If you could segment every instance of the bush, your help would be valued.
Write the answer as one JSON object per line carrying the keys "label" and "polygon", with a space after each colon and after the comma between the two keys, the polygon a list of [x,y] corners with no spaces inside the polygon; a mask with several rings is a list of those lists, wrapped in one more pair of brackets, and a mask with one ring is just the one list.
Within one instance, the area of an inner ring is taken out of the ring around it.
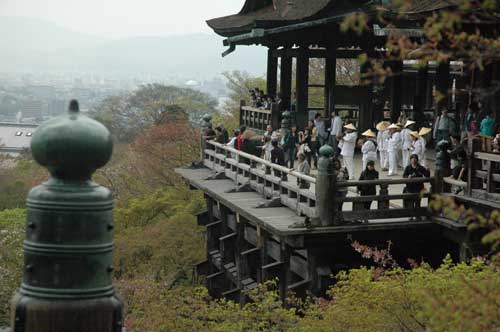
{"label": "bush", "polygon": [[20,286],[22,275],[23,254],[22,249],[22,245],[24,238],[24,229],[26,214],[25,210],[21,209],[15,209],[0,211],[0,326],[9,326],[10,300],[15,290]]}

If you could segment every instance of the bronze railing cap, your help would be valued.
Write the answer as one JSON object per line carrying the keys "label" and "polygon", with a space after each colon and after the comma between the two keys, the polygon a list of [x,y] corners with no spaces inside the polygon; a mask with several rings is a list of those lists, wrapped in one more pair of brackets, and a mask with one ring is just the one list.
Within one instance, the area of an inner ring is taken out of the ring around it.
{"label": "bronze railing cap", "polygon": [[68,112],[45,122],[40,126],[33,136],[31,143],[31,148],[34,159],[41,165],[47,168],[53,177],[63,179],[89,179],[95,170],[105,165],[111,157],[113,148],[113,144],[111,136],[109,132],[104,125],[80,113],[77,100],[71,100],[69,107]]}

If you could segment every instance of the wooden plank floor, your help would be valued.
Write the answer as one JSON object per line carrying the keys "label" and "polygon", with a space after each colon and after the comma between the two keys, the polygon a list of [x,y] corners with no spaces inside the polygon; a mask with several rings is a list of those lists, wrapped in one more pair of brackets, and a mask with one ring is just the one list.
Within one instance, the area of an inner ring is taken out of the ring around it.
{"label": "wooden plank floor", "polygon": [[227,179],[217,180],[206,180],[215,173],[207,168],[194,169],[186,168],[179,168],[174,171],[180,175],[194,187],[200,189],[213,198],[250,221],[253,225],[258,225],[272,233],[284,236],[306,234],[315,234],[336,233],[403,228],[409,228],[427,226],[433,222],[428,220],[422,221],[410,221],[403,219],[397,219],[370,221],[363,224],[354,224],[331,227],[299,228],[289,228],[295,223],[304,221],[304,217],[299,216],[291,209],[287,207],[269,208],[256,208],[258,204],[265,201],[263,197],[256,192],[229,193],[230,189],[235,189],[235,183],[231,180]]}

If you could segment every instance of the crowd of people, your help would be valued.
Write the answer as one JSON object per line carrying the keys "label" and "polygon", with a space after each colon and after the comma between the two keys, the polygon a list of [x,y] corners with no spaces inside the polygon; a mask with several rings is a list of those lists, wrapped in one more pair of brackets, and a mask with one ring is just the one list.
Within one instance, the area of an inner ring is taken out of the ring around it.
{"label": "crowd of people", "polygon": [[273,103],[275,103],[279,102],[279,97],[275,98],[272,96],[265,94],[264,91],[258,88],[254,88],[253,90],[249,90],[249,92],[251,100],[251,106],[257,108],[263,109],[270,110]]}
{"label": "crowd of people", "polygon": [[[319,113],[301,130],[294,125],[288,130],[275,130],[269,125],[263,135],[258,135],[253,131],[244,127],[235,130],[231,138],[221,123],[213,130],[209,128],[205,136],[244,152],[260,157],[268,161],[307,175],[317,167],[320,148],[327,143],[334,149],[334,171],[338,181],[355,180],[374,180],[379,178],[379,172],[387,172],[387,176],[393,177],[401,174],[403,178],[430,177],[430,171],[426,164],[426,153],[427,139],[432,139],[436,142],[447,141],[446,149],[451,159],[451,177],[460,180],[465,180],[467,163],[466,144],[467,139],[478,134],[484,137],[491,150],[498,151],[500,142],[500,134],[495,136],[496,124],[490,112],[480,111],[478,104],[471,104],[464,118],[463,132],[459,134],[459,126],[445,108],[436,119],[433,126],[417,128],[417,123],[406,117],[403,111],[395,124],[383,121],[360,134],[353,123],[345,123],[336,111],[326,120]],[[269,99],[260,90],[256,89],[251,92],[257,106]],[[359,195],[376,195],[376,186],[365,185],[358,188]],[[423,188],[423,184],[408,184],[404,190],[408,193],[419,193]],[[354,156],[357,148],[362,152],[362,169],[356,170]],[[421,200],[405,201],[405,207],[418,207]],[[347,195],[344,187],[337,195]],[[365,208],[369,208],[372,202],[366,202]]]}
{"label": "crowd of people", "polygon": [[[205,138],[212,138],[222,144],[226,144],[240,151],[260,157],[268,161],[288,168],[307,175],[316,168],[319,155],[319,149],[326,144],[330,145],[334,151],[335,165],[334,170],[338,181],[352,180],[356,179],[365,180],[379,179],[379,173],[376,169],[376,163],[379,163],[381,171],[387,171],[389,176],[396,176],[399,168],[403,170],[403,177],[420,177],[427,176],[428,171],[425,167],[425,151],[426,143],[424,137],[433,130],[429,128],[422,128],[417,132],[414,121],[408,120],[404,125],[382,121],[376,125],[377,132],[370,129],[358,135],[358,129],[351,123],[345,124],[338,113],[333,113],[330,119],[323,119],[319,113],[301,131],[293,124],[289,130],[275,130],[269,125],[263,135],[257,135],[254,131],[243,126],[234,131],[232,138],[221,123],[213,130],[209,127],[205,133]],[[362,169],[357,172],[354,160],[355,149],[359,148],[362,154]],[[363,186],[358,188],[361,195],[373,195],[374,186]],[[409,186],[406,192],[412,192],[417,189]],[[341,190],[338,195],[346,195]]]}

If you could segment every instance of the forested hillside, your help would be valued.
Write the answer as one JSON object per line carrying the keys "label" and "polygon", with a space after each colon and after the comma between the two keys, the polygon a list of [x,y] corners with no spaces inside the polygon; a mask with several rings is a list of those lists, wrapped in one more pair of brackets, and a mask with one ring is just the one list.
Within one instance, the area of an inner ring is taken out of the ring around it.
{"label": "forested hillside", "polygon": [[[115,217],[115,282],[125,302],[127,332],[151,331],[180,332],[188,331],[227,332],[288,331],[292,332],[343,331],[478,331],[500,331],[500,275],[495,257],[478,259],[469,264],[455,265],[447,258],[439,269],[433,270],[424,262],[413,262],[413,270],[402,270],[390,258],[390,251],[367,248],[359,244],[353,246],[372,268],[362,268],[335,276],[336,284],[325,298],[316,298],[306,302],[291,298],[284,309],[272,281],[250,294],[254,301],[242,307],[228,301],[211,299],[199,280],[193,278],[193,266],[205,258],[204,230],[197,225],[194,215],[204,209],[202,194],[189,190],[173,172],[173,168],[188,164],[199,157],[198,142],[199,132],[196,125],[197,112],[214,112],[214,102],[208,96],[184,89],[155,85],[145,87],[130,95],[113,97],[92,113],[109,127],[115,138],[115,150],[112,161],[97,173],[94,180],[112,189],[116,200]],[[0,169],[0,313],[0,326],[8,325],[9,307],[8,302],[21,279],[23,229],[26,216],[24,201],[29,189],[45,180],[48,174],[36,164],[28,154],[17,159],[14,167]],[[495,219],[470,219],[476,227],[498,225],[498,215]],[[489,244],[498,246],[499,240],[491,232]],[[218,121],[234,123],[233,119],[218,116]],[[252,84],[243,79],[238,85]]]}

